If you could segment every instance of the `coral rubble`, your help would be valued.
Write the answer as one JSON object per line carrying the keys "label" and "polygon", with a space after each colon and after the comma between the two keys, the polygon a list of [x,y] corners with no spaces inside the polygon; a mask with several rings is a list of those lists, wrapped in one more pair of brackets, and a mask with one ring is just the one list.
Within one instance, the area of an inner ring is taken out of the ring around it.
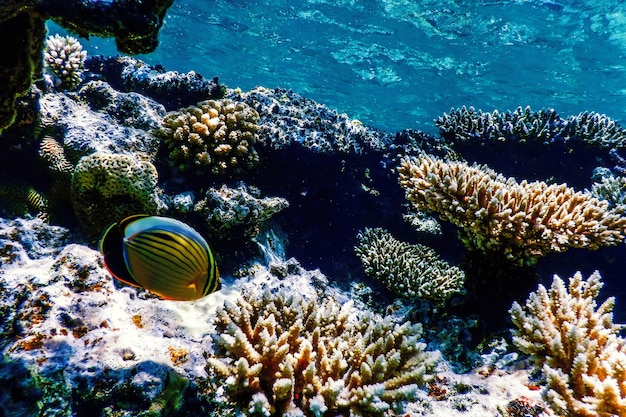
{"label": "coral rubble", "polygon": [[556,274],[549,290],[540,285],[537,291],[531,294],[523,307],[515,301],[510,311],[515,328],[513,332],[515,345],[523,352],[529,354],[542,371],[547,383],[542,394],[554,411],[561,415],[576,417],[599,417],[622,416],[626,414],[626,341],[618,335],[623,326],[613,324],[613,309],[615,301],[612,296],[598,307],[596,301],[602,285],[600,274],[596,271],[585,281],[579,271],[571,278],[567,286]]}
{"label": "coral rubble", "polygon": [[514,178],[506,178],[483,166],[471,166],[462,162],[451,162],[425,156],[418,158],[405,158],[398,169],[401,185],[405,189],[407,198],[417,209],[437,212],[442,219],[452,222],[459,227],[459,236],[468,249],[485,253],[501,253],[512,262],[519,264],[532,265],[541,257],[551,252],[561,252],[571,248],[597,249],[601,246],[616,245],[623,241],[626,236],[626,218],[621,207],[609,209],[608,202],[597,199],[588,193],[578,192],[564,184],[547,184],[541,181],[517,183]]}
{"label": "coral rubble", "polygon": [[432,248],[419,244],[409,244],[398,240],[385,230],[380,228],[368,228],[357,235],[358,243],[355,250],[362,262],[367,274],[380,281],[391,291],[402,298],[420,298],[432,300],[437,303],[441,303],[455,293],[459,292],[463,287],[465,276],[464,272],[458,267],[452,266],[442,259]]}
{"label": "coral rubble", "polygon": [[261,295],[242,297],[219,308],[215,319],[217,354],[208,359],[207,369],[224,387],[228,397],[245,407],[250,415],[352,415],[382,416],[391,410],[398,411],[402,402],[415,398],[418,388],[428,381],[438,359],[437,352],[426,352],[424,343],[420,342],[421,325],[408,322],[397,324],[387,318],[375,318],[368,315],[358,318],[352,315],[350,302],[342,306],[332,299],[316,300],[287,294],[283,291],[274,293],[267,291]]}

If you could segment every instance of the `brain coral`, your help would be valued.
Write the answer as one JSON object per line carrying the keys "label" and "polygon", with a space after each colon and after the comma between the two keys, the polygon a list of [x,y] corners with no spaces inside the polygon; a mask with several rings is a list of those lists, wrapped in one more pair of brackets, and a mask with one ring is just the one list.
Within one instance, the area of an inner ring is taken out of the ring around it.
{"label": "brain coral", "polygon": [[389,232],[379,228],[368,228],[357,235],[358,245],[354,248],[365,268],[366,273],[381,282],[394,293],[401,297],[408,298],[419,297],[440,303],[462,289],[465,277],[464,272],[457,267],[450,265],[439,257],[434,250],[426,246],[418,244],[412,245],[395,239]]}
{"label": "brain coral", "polygon": [[601,246],[616,245],[623,241],[626,236],[626,217],[621,206],[610,210],[608,202],[597,199],[589,193],[578,192],[564,184],[547,184],[541,181],[517,183],[513,178],[506,178],[483,166],[471,166],[462,162],[451,162],[424,156],[420,158],[404,158],[398,169],[401,185],[405,189],[407,198],[417,209],[437,212],[441,218],[458,225],[460,238],[468,249],[486,253],[503,253],[509,260],[519,264],[533,265],[541,257],[551,252],[560,252],[572,248],[596,249]]}
{"label": "brain coral", "polygon": [[252,168],[258,161],[258,155],[252,146],[255,142],[259,116],[257,112],[245,103],[237,102],[227,99],[221,100],[208,100],[167,114],[163,120],[163,126],[159,131],[169,152],[169,162],[180,171],[194,170],[198,175],[210,172],[216,174],[236,173]]}
{"label": "brain coral", "polygon": [[71,185],[72,203],[76,216],[86,231],[93,235],[99,235],[110,224],[132,214],[142,213],[149,214],[157,214],[161,207],[156,188],[158,175],[156,169],[149,161],[139,161],[128,155],[98,152],[91,155],[81,158],[72,174]]}
{"label": "brain coral", "polygon": [[70,90],[74,89],[80,84],[86,58],[86,53],[76,38],[69,36],[61,36],[57,34],[47,38],[44,51],[44,63],[46,68],[56,77],[58,86],[64,89]]}
{"label": "brain coral", "polygon": [[228,302],[218,310],[215,324],[218,330],[215,337],[217,355],[208,359],[207,370],[217,384],[223,386],[229,398],[245,408],[248,415],[337,416],[341,415],[364,416],[384,416],[392,411],[399,412],[403,401],[415,398],[418,388],[429,379],[439,357],[438,352],[425,352],[425,344],[420,341],[422,329],[421,324],[395,324],[388,318],[383,319],[367,315],[358,319],[351,312],[351,302],[341,306],[332,299],[316,300],[287,295],[284,289],[274,293],[267,291],[261,295],[239,298],[236,303]]}

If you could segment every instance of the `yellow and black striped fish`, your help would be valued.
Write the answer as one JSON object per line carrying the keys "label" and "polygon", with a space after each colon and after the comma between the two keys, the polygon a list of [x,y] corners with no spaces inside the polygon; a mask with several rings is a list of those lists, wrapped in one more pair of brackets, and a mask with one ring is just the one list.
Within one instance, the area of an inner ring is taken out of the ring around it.
{"label": "yellow and black striped fish", "polygon": [[108,227],[100,242],[100,250],[103,255],[106,267],[115,278],[127,284],[144,288],[165,299],[178,300],[195,300],[221,288],[219,273],[209,245],[199,233],[185,223],[170,218],[142,215],[134,215]]}

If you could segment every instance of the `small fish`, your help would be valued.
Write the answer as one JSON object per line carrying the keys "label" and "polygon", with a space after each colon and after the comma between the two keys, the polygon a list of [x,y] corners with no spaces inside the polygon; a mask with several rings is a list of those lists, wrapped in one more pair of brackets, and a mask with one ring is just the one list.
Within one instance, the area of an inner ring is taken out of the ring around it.
{"label": "small fish", "polygon": [[99,248],[104,257],[105,266],[115,278],[127,284],[144,288],[164,299],[177,300],[194,300],[216,291],[221,287],[219,273],[209,245],[199,233],[183,222],[170,218],[142,215],[133,215],[108,227],[102,237]]}

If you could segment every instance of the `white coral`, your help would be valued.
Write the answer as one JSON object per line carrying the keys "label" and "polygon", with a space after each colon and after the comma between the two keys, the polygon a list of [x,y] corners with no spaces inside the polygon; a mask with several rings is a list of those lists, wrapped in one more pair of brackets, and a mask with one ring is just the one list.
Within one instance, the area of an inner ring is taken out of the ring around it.
{"label": "white coral", "polygon": [[570,279],[568,287],[556,274],[550,290],[540,285],[536,293],[532,293],[524,306],[514,303],[510,311],[515,327],[513,341],[518,348],[525,353],[532,355],[538,366],[542,368],[547,384],[544,394],[545,399],[557,413],[575,417],[626,415],[626,341],[617,334],[622,327],[614,324],[612,311],[615,300],[611,297],[598,307],[596,299],[602,286],[600,274],[596,271],[585,281],[579,271]]}
{"label": "white coral", "polygon": [[76,88],[82,80],[82,75],[87,54],[82,48],[82,46],[77,39],[71,36],[61,36],[57,34],[47,38],[45,43],[44,58],[45,67],[57,78],[57,83],[59,87],[70,90]]}

